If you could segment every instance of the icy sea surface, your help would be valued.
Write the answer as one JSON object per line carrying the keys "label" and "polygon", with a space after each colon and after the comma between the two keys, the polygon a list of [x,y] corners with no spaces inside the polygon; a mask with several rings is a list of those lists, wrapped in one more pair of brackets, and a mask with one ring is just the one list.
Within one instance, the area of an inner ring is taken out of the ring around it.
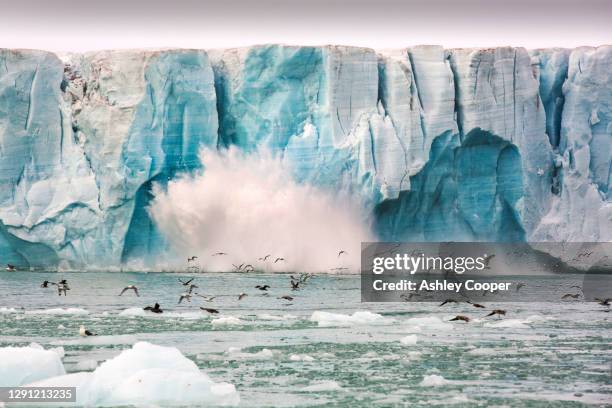
{"label": "icy sea surface", "polygon": [[[194,274],[198,293],[216,296],[210,303],[199,297],[177,304],[183,288],[176,278],[186,279],[187,275],[158,273],[50,273],[16,272],[0,274],[0,347],[23,346],[36,342],[46,349],[64,347],[63,362],[67,372],[91,371],[139,341],[176,347],[214,381],[234,384],[240,396],[240,406],[341,406],[345,407],[450,405],[457,406],[610,406],[612,402],[612,316],[603,305],[573,301],[553,303],[485,303],[485,310],[466,304],[440,306],[430,303],[360,303],[359,276],[315,276],[299,291],[291,291],[288,274]],[[55,288],[40,288],[41,281],[63,279],[70,283],[69,295],[59,297]],[[142,307],[158,302],[165,311],[160,315],[143,313]],[[507,309],[505,319],[483,318],[493,308]],[[573,285],[572,276],[548,278],[555,285]],[[469,324],[447,321],[458,313],[475,318]],[[130,291],[119,297],[120,290],[131,283],[139,288],[140,298]],[[99,335],[83,339],[78,334],[80,324]],[[272,286],[265,294],[254,287],[260,283]],[[215,316],[201,310],[200,306],[220,310]],[[236,297],[243,292],[248,294],[241,301]],[[285,295],[295,298],[291,301],[278,298]]]}

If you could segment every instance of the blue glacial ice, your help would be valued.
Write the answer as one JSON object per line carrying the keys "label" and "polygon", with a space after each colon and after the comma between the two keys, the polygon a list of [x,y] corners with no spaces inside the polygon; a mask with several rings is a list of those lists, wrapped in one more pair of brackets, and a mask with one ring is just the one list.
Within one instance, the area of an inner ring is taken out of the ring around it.
{"label": "blue glacial ice", "polygon": [[197,153],[203,148],[220,149],[235,146],[248,152],[264,148],[279,156],[293,168],[297,181],[352,194],[369,210],[378,238],[390,240],[612,241],[611,167],[612,125],[612,47],[528,50],[520,48],[459,49],[425,46],[381,52],[370,49],[340,46],[308,47],[270,45],[224,50],[107,51],[60,56],[42,51],[0,50],[0,260],[24,266],[116,266],[126,261],[162,257],[169,247],[147,212],[154,184],[160,185],[201,168]]}

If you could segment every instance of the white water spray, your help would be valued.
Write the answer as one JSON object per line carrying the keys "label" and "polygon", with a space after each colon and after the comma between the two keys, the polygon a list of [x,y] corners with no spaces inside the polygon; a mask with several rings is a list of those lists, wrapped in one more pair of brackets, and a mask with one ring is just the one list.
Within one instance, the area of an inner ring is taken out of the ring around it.
{"label": "white water spray", "polygon": [[[196,255],[203,269],[209,271],[227,271],[235,269],[232,265],[251,264],[257,269],[265,271],[354,272],[359,269],[361,242],[372,239],[361,209],[346,196],[342,197],[312,186],[299,184],[292,178],[290,170],[280,159],[259,151],[248,155],[235,149],[222,152],[203,151],[200,156],[206,170],[195,175],[171,181],[164,192],[158,187],[154,189],[155,198],[149,210],[160,230],[166,237],[176,253],[184,257]],[[226,252],[227,256],[211,256],[217,252]],[[348,253],[337,256],[342,249]],[[271,255],[265,262],[259,259]],[[286,259],[274,263],[277,257]]]}

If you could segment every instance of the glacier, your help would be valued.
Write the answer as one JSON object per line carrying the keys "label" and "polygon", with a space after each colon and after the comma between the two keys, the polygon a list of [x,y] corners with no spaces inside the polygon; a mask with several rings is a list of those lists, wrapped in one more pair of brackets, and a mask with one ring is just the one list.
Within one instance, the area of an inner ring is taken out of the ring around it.
{"label": "glacier", "polygon": [[110,267],[143,260],[153,263],[167,254],[169,246],[148,213],[154,187],[201,169],[199,150],[235,147],[247,152],[266,148],[290,165],[298,181],[353,195],[369,211],[375,232],[380,240],[445,241],[451,240],[530,241],[612,241],[612,153],[612,46],[530,50],[521,48],[445,49],[440,46],[420,46],[386,51],[344,46],[320,47],[267,45],[225,50],[122,50],[60,55],[44,51],[0,49],[0,261],[26,267]]}

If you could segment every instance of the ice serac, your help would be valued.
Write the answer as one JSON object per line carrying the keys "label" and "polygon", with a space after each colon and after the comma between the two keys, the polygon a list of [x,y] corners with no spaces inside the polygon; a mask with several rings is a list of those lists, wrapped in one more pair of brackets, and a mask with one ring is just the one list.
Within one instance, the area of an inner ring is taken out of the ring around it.
{"label": "ice serac", "polygon": [[198,151],[203,147],[222,149],[233,145],[247,152],[267,148],[291,166],[298,181],[353,195],[370,213],[379,238],[393,240],[499,240],[506,241],[611,240],[612,224],[610,183],[612,132],[611,47],[527,51],[521,48],[447,49],[437,46],[421,46],[379,53],[371,49],[340,46],[311,47],[268,45],[226,50],[106,51],[62,57],[40,51],[0,51],[0,260],[24,266],[137,264],[166,254],[168,246],[147,213],[154,183],[163,187],[171,179],[199,168]]}
{"label": "ice serac", "polygon": [[18,265],[43,266],[65,261],[72,264],[95,266],[118,265],[133,254],[140,255],[153,249],[161,250],[163,243],[149,219],[146,210],[152,181],[163,183],[176,174],[198,167],[197,153],[201,146],[217,144],[217,118],[213,74],[206,53],[202,51],[167,51],[163,52],[113,51],[69,56],[65,64],[51,53],[2,51],[1,100],[2,182],[8,187],[2,189],[0,216],[2,223],[2,255]]}
{"label": "ice serac", "polygon": [[569,55],[566,81],[563,86],[564,101],[560,124],[558,155],[556,159],[557,183],[552,208],[542,219],[535,237],[543,241],[552,239],[574,241],[612,241],[612,207],[610,189],[612,162],[612,73],[610,67],[612,63],[612,46],[603,46],[597,48],[587,47],[575,49]]}

